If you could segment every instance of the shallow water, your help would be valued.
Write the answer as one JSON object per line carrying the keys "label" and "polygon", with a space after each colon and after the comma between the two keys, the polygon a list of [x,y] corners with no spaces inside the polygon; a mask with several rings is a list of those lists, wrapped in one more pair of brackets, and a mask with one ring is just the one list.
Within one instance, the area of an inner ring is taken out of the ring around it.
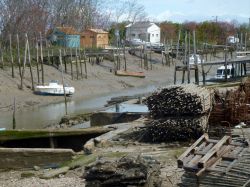
{"label": "shallow water", "polygon": [[[57,123],[65,114],[65,106],[63,101],[62,103],[52,104],[45,106],[38,107],[31,111],[21,111],[16,113],[16,129],[30,129],[43,128],[53,123]],[[147,86],[135,88],[131,88],[115,92],[111,94],[106,94],[95,98],[73,101],[68,101],[68,114],[75,114],[91,112],[95,111],[102,108],[106,103],[106,101],[113,97],[122,96],[131,96],[139,94],[145,94],[156,90],[159,85],[151,85]],[[0,114],[0,128],[12,129],[12,112]]]}

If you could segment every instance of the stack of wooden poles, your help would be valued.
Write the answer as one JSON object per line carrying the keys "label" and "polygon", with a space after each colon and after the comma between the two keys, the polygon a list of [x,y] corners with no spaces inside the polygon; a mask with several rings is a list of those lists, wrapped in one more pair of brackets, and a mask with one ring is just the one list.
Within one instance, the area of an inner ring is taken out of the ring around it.
{"label": "stack of wooden poles", "polygon": [[182,85],[165,87],[160,89],[154,93],[145,100],[150,112],[150,116],[152,117],[152,121],[147,124],[147,129],[144,138],[145,140],[153,142],[162,142],[177,141],[182,140],[195,139],[201,135],[205,131],[207,124],[207,116],[212,106],[212,95],[210,91],[192,84]]}

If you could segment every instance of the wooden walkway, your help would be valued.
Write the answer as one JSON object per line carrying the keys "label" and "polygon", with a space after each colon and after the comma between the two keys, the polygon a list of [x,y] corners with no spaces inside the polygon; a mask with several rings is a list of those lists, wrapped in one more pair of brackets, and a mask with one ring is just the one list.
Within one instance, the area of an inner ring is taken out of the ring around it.
{"label": "wooden walkway", "polygon": [[200,68],[202,72],[203,84],[204,86],[206,83],[206,76],[204,71],[204,67],[209,66],[214,66],[223,65],[226,67],[225,70],[225,77],[224,81],[227,81],[227,67],[228,65],[232,65],[233,67],[237,68],[236,74],[234,75],[235,77],[240,76],[246,75],[248,70],[250,69],[250,56],[248,56],[246,57],[239,58],[233,59],[228,59],[213,61],[211,61],[203,63],[189,65],[185,65],[175,66],[174,83],[175,85],[176,83],[176,76],[177,72],[181,71],[182,73],[182,83],[186,82],[185,81],[185,73],[187,70],[188,74],[188,83],[190,83],[190,71],[195,71],[195,83],[199,84],[199,70]]}

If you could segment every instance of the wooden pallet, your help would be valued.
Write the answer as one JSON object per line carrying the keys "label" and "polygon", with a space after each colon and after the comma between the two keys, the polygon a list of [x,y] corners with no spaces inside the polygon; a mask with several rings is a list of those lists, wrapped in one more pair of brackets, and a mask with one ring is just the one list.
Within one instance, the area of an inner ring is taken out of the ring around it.
{"label": "wooden pallet", "polygon": [[[200,176],[202,175],[204,171],[215,171],[219,169],[215,169],[216,165],[222,161],[225,160],[229,162],[227,163],[232,163],[236,162],[241,155],[245,147],[243,143],[239,143],[233,142],[232,141],[230,136],[225,136],[220,140],[215,140],[209,139],[208,135],[206,133],[202,136],[190,147],[179,157],[177,161],[179,169],[180,168],[184,168],[185,171],[195,173],[196,176]],[[223,172],[230,169],[230,164],[227,165],[229,166],[223,169],[225,170],[221,171],[217,171],[219,172]]]}
{"label": "wooden pallet", "polygon": [[246,187],[250,186],[250,151],[249,144],[247,141],[239,143],[233,142],[229,136],[225,136],[220,140],[215,140],[209,139],[208,135],[206,133],[201,137],[179,157],[178,162],[178,167],[183,168],[185,171],[181,178],[181,182],[180,186],[205,187],[240,187],[238,186]]}

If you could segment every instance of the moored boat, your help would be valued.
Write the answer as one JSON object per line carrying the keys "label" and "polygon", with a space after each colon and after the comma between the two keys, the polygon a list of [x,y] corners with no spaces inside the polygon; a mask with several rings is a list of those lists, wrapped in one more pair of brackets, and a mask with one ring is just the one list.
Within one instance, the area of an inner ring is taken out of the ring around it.
{"label": "moored boat", "polygon": [[58,83],[58,81],[52,81],[47,85],[37,85],[35,88],[35,92],[36,94],[47,95],[64,95],[64,89],[65,87],[65,93],[67,96],[72,95],[74,94],[75,90],[75,88],[67,85],[66,84],[63,89],[63,86],[63,85]]}

